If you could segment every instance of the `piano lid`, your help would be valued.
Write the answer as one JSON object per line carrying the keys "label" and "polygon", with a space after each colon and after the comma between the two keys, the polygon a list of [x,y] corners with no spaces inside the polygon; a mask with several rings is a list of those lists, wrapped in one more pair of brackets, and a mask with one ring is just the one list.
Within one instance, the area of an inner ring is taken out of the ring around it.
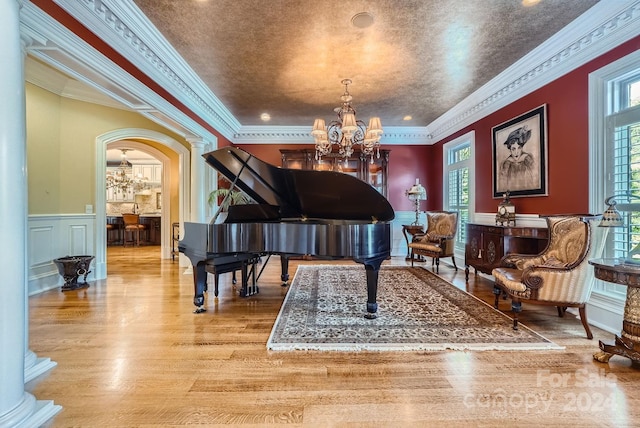
{"label": "piano lid", "polygon": [[395,216],[393,209],[385,197],[367,183],[353,176],[333,171],[298,170],[281,168],[267,163],[240,149],[232,147],[226,147],[202,155],[207,163],[232,182],[237,178],[236,186],[258,203],[274,205],[280,207],[280,217],[284,219],[295,219],[299,218],[314,219],[370,221],[391,221]]}

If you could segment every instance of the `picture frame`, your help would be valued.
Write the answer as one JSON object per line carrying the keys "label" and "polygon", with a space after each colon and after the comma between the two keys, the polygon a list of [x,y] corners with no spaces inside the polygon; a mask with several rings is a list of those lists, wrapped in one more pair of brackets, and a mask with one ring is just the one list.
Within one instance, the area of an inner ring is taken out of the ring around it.
{"label": "picture frame", "polygon": [[156,195],[156,209],[158,210],[162,209],[162,203],[161,192],[157,192]]}
{"label": "picture frame", "polygon": [[492,127],[493,198],[502,198],[508,191],[510,197],[548,196],[548,173],[547,120],[547,105],[544,104],[536,108],[498,125]]}

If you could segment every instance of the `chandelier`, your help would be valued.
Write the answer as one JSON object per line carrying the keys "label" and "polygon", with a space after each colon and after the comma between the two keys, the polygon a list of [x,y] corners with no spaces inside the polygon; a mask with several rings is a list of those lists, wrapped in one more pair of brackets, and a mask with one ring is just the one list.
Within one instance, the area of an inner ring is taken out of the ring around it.
{"label": "chandelier", "polygon": [[349,79],[345,79],[340,82],[345,86],[345,90],[341,98],[343,106],[334,108],[339,120],[332,120],[327,127],[324,119],[315,119],[313,129],[311,133],[315,140],[316,160],[330,153],[334,145],[339,147],[338,154],[346,159],[352,155],[354,146],[359,145],[364,156],[370,155],[372,164],[374,154],[379,157],[380,140],[383,130],[379,116],[370,118],[368,128],[363,121],[356,119],[356,112],[351,103],[352,99],[347,86],[353,82]]}
{"label": "chandelier", "polygon": [[121,157],[121,161],[118,167],[115,171],[107,172],[106,179],[106,189],[114,188],[117,192],[126,193],[132,190],[139,190],[143,188],[144,184],[143,180],[134,177],[131,164],[127,161],[126,154],[129,149],[121,149],[122,154]]}

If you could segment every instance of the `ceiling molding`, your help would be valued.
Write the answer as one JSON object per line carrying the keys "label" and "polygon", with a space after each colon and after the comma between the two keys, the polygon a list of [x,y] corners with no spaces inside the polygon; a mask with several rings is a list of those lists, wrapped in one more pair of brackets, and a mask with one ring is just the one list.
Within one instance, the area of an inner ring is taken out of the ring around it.
{"label": "ceiling molding", "polygon": [[[289,127],[285,126],[280,127],[272,126],[243,126],[238,133],[234,135],[233,141],[237,144],[314,144],[310,126],[293,126]],[[381,144],[388,145],[429,144],[431,138],[427,131],[426,127],[384,127],[384,133],[381,138]]]}
{"label": "ceiling molding", "polygon": [[640,34],[640,1],[601,1],[558,33],[476,91],[427,127],[432,135],[434,141],[438,141],[452,134],[553,81],[602,54]]}
{"label": "ceiling molding", "polygon": [[214,94],[206,86],[187,63],[132,1],[114,0],[88,0],[74,1],[54,0],[57,4],[90,29],[97,35],[191,110],[199,115],[226,137],[230,138],[240,126],[239,122]]}
{"label": "ceiling molding", "polygon": [[[639,34],[640,0],[603,0],[554,36],[490,81],[426,127],[403,127],[385,128],[382,144],[433,144],[543,86]],[[202,81],[131,0],[53,0],[111,46],[208,124],[234,143],[279,143],[312,143],[309,133],[311,127],[242,126],[238,121]],[[208,141],[215,141],[214,134],[127,73],[29,2],[25,2],[21,12],[21,28],[23,39],[28,43],[27,52],[53,67],[94,88],[179,134],[200,136]]]}
{"label": "ceiling molding", "polygon": [[[217,136],[125,71],[118,65],[100,53],[30,2],[26,2],[21,9],[20,22],[21,37],[27,54],[48,65],[62,74],[68,76],[109,97],[121,104],[121,108],[137,111],[180,135],[199,135],[207,141],[215,141]],[[63,97],[70,95],[42,82],[28,80]],[[162,116],[167,118],[167,123],[158,121],[158,116],[148,112],[162,112]]]}

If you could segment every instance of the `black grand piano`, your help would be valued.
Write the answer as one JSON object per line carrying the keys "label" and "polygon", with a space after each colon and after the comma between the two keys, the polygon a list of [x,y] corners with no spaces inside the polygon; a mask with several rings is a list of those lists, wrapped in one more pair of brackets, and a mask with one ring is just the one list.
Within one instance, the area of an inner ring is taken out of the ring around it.
{"label": "black grand piano", "polygon": [[394,217],[393,209],[385,197],[368,184],[354,177],[339,172],[285,169],[271,165],[238,148],[227,147],[204,154],[206,162],[254,200],[256,204],[230,206],[225,223],[219,224],[184,223],[184,237],[179,243],[179,250],[189,258],[193,266],[196,312],[204,311],[204,293],[207,289],[206,272],[227,272],[239,269],[243,272],[242,282],[246,281],[246,267],[262,255],[275,254],[280,256],[283,282],[288,280],[288,258],[293,255],[311,255],[332,258],[349,258],[365,266],[368,294],[365,317],[376,318],[378,273],[382,262],[390,256],[390,222]]}

